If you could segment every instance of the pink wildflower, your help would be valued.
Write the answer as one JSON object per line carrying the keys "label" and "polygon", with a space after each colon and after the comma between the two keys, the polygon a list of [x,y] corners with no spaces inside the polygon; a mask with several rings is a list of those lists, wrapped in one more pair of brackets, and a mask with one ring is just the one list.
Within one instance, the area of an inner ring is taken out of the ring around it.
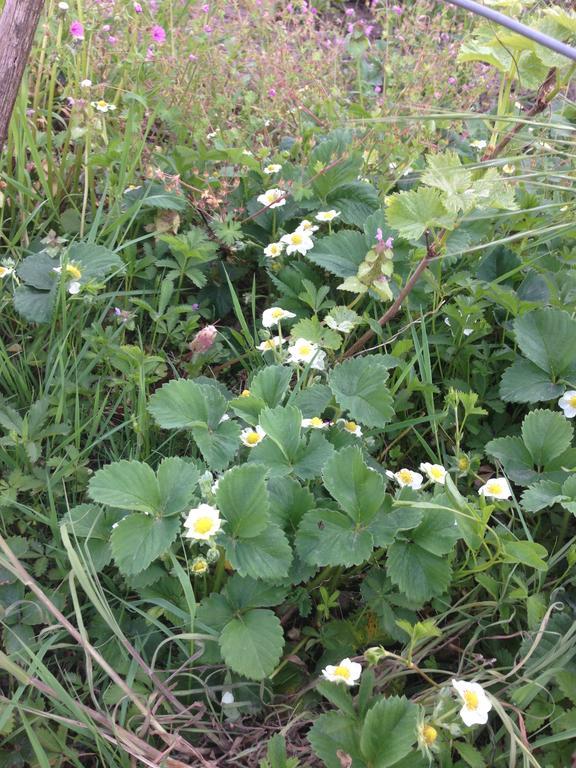
{"label": "pink wildflower", "polygon": [[143,11],[142,5],[138,2],[134,2],[133,6],[134,10],[137,14],[141,14]]}
{"label": "pink wildflower", "polygon": [[383,233],[381,228],[377,228],[376,234],[375,237],[376,241],[381,242],[382,242],[383,238]]}
{"label": "pink wildflower", "polygon": [[73,38],[80,40],[84,40],[84,27],[80,21],[76,20],[71,23],[70,28],[70,33]]}
{"label": "pink wildflower", "polygon": [[159,25],[155,25],[151,31],[151,35],[154,42],[161,44],[166,41],[166,33],[163,27]]}
{"label": "pink wildflower", "polygon": [[218,332],[214,325],[208,325],[200,330],[189,344],[188,346],[191,352],[196,353],[202,353],[208,351],[213,346]]}

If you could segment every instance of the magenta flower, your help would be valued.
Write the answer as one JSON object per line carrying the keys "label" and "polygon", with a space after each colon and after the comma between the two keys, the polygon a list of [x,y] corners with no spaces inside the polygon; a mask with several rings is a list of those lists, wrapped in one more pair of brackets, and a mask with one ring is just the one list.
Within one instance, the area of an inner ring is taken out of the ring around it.
{"label": "magenta flower", "polygon": [[274,88],[270,88],[268,92],[268,94],[270,98],[274,98],[276,95],[276,91]]}
{"label": "magenta flower", "polygon": [[392,8],[393,12],[397,14],[398,15],[402,15],[403,11],[402,7],[398,6],[399,5],[394,5]]}
{"label": "magenta flower", "polygon": [[138,2],[134,2],[133,7],[134,7],[134,11],[138,14],[141,14],[143,11],[142,5]]}
{"label": "magenta flower", "polygon": [[152,38],[156,43],[161,44],[166,41],[166,33],[163,27],[159,25],[156,25],[152,28],[151,33]]}
{"label": "magenta flower", "polygon": [[381,242],[382,242],[383,238],[383,233],[381,228],[377,228],[376,234],[375,237],[376,241]]}
{"label": "magenta flower", "polygon": [[72,22],[70,26],[70,33],[73,38],[80,40],[84,40],[84,27],[80,21],[76,20],[76,21]]}
{"label": "magenta flower", "polygon": [[208,3],[206,3],[202,5],[201,8],[204,13],[208,13],[210,9],[210,7]]}
{"label": "magenta flower", "polygon": [[391,250],[393,247],[394,239],[393,237],[389,237],[385,242],[385,248],[389,250]]}

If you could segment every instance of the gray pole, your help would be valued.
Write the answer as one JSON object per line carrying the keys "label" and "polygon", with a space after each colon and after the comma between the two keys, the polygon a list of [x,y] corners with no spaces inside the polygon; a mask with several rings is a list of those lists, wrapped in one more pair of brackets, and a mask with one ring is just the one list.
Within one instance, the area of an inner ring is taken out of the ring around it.
{"label": "gray pole", "polygon": [[567,57],[573,61],[576,61],[576,48],[569,45],[538,31],[495,10],[491,9],[471,0],[445,0],[445,1],[488,19],[534,41],[539,44]]}

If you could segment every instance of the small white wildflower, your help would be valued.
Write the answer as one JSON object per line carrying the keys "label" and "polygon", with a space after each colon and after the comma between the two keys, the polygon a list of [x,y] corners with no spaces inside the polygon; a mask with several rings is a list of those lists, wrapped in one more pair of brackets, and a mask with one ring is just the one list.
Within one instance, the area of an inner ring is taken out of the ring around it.
{"label": "small white wildflower", "polygon": [[341,424],[344,430],[355,436],[360,437],[362,436],[362,430],[360,426],[356,422],[343,419],[339,419],[337,423]]}
{"label": "small white wildflower", "polygon": [[419,473],[402,467],[399,471],[395,473],[389,470],[386,470],[386,474],[389,478],[393,479],[402,487],[409,487],[417,491],[421,486],[423,482],[423,476]]}
{"label": "small white wildflower", "polygon": [[81,290],[81,284],[77,281],[71,281],[68,286],[68,293],[72,295],[77,295]]}
{"label": "small white wildflower", "polygon": [[352,661],[348,658],[344,658],[338,665],[327,665],[322,671],[323,677],[330,682],[343,683],[349,686],[353,686],[357,684],[362,672],[362,668],[360,664]]}
{"label": "small white wildflower", "polygon": [[85,79],[80,82],[80,87],[84,89],[88,89],[92,87],[92,81],[89,79]]}
{"label": "small white wildflower", "polygon": [[319,230],[319,226],[315,225],[310,221],[304,218],[298,226],[296,230],[302,232],[306,233],[311,234]]}
{"label": "small white wildflower", "polygon": [[482,149],[486,148],[487,144],[488,143],[484,140],[475,140],[471,142],[470,143],[470,147],[481,150]]}
{"label": "small white wildflower", "polygon": [[262,315],[262,323],[263,327],[268,328],[278,324],[278,322],[284,319],[295,318],[295,314],[279,307],[272,307],[265,310]]}
{"label": "small white wildflower", "polygon": [[302,428],[324,429],[329,426],[329,423],[316,416],[311,418],[303,418],[301,424]]}
{"label": "small white wildflower", "polygon": [[478,489],[478,494],[486,497],[490,497],[503,500],[512,497],[512,492],[509,483],[505,478],[493,478],[488,481]]}
{"label": "small white wildflower", "polygon": [[488,720],[488,713],[492,708],[492,704],[482,686],[478,683],[456,680],[452,680],[452,684],[463,702],[463,706],[460,711],[460,715],[465,725],[470,726],[477,724],[486,724]]}
{"label": "small white wildflower", "polygon": [[322,222],[330,222],[342,214],[340,213],[342,212],[332,209],[331,210],[318,212],[315,217],[316,220]]}
{"label": "small white wildflower", "polygon": [[313,369],[323,370],[325,366],[325,353],[321,351],[318,345],[303,338],[297,338],[293,345],[288,347],[290,362],[307,364],[310,363]]}
{"label": "small white wildflower", "polygon": [[286,252],[288,256],[296,252],[302,255],[304,255],[315,246],[311,236],[306,232],[298,229],[293,232],[282,237],[281,240],[286,246]]}
{"label": "small white wildflower", "polygon": [[419,469],[427,475],[427,476],[432,482],[444,485],[446,481],[447,470],[441,465],[425,462],[420,464]]}
{"label": "small white wildflower", "polygon": [[284,244],[280,241],[271,243],[266,247],[264,249],[264,253],[267,257],[271,258],[275,258],[281,255],[284,249]]}
{"label": "small white wildflower", "polygon": [[190,510],[184,523],[184,526],[187,530],[185,534],[187,538],[202,540],[207,540],[214,536],[221,528],[221,521],[219,511],[216,507],[203,503],[197,507]]}
{"label": "small white wildflower", "polygon": [[273,187],[257,197],[257,201],[268,208],[273,209],[282,206],[286,204],[286,193],[282,190]]}
{"label": "small white wildflower", "polygon": [[563,410],[565,418],[574,418],[576,415],[576,391],[572,390],[568,390],[559,398],[558,403],[559,407]]}
{"label": "small white wildflower", "polygon": [[221,699],[221,703],[224,705],[230,705],[234,704],[235,700],[233,693],[230,691],[223,691]]}
{"label": "small white wildflower", "polygon": [[240,441],[247,447],[252,448],[259,444],[266,436],[265,431],[258,425],[254,428],[245,428],[240,434]]}
{"label": "small white wildflower", "polygon": [[116,105],[107,102],[103,100],[98,100],[100,101],[95,101],[91,102],[92,107],[101,113],[105,113],[116,110]]}
{"label": "small white wildflower", "polygon": [[272,163],[263,168],[263,172],[268,175],[275,174],[280,172],[282,168],[282,165],[277,163]]}
{"label": "small white wildflower", "polygon": [[275,350],[287,341],[279,336],[275,336],[271,338],[263,341],[255,348],[263,352]]}

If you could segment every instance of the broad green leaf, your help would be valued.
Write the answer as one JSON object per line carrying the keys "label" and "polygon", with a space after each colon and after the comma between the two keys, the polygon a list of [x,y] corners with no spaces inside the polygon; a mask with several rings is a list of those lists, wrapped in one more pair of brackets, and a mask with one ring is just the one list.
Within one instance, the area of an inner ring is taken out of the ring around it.
{"label": "broad green leaf", "polygon": [[549,373],[537,366],[529,360],[518,359],[503,373],[500,385],[500,396],[505,402],[526,403],[532,403],[554,399],[561,396],[564,390],[564,386],[560,384],[554,384]]}
{"label": "broad green leaf", "polygon": [[565,451],[570,446],[573,435],[573,428],[564,416],[558,412],[546,410],[536,410],[529,413],[525,418],[522,425],[522,436],[524,443],[530,454],[535,465],[543,467]]}
{"label": "broad green leaf", "polygon": [[61,519],[60,525],[65,527],[74,537],[83,538],[99,539],[108,541],[112,522],[115,522],[114,518],[111,520],[106,519],[115,513],[110,512],[107,516],[105,510],[94,504],[81,504],[70,509]]}
{"label": "broad green leaf", "polygon": [[270,524],[266,529],[256,536],[250,538],[234,539],[228,536],[223,537],[223,545],[226,551],[227,558],[240,576],[249,576],[253,578],[274,581],[279,581],[287,576],[292,560],[292,551],[284,532],[277,526]]}
{"label": "broad green leaf", "polygon": [[547,557],[548,552],[545,547],[535,542],[525,541],[508,541],[506,540],[501,542],[506,556],[504,562],[518,562],[540,571],[546,571],[548,567],[543,558]]}
{"label": "broad green leaf", "polygon": [[329,387],[323,384],[316,383],[310,387],[294,392],[290,397],[289,404],[293,405],[300,410],[304,418],[312,418],[316,416],[320,417],[332,399],[332,393]]}
{"label": "broad green leaf", "polygon": [[400,236],[408,240],[418,240],[427,230],[438,228],[452,229],[455,224],[455,215],[447,210],[443,201],[443,195],[439,190],[423,187],[417,189],[393,194],[386,198],[387,211],[386,216],[388,224],[391,228],[397,230]]}
{"label": "broad green leaf", "polygon": [[106,466],[96,472],[90,481],[88,491],[90,498],[96,502],[118,508],[144,512],[150,514],[157,514],[161,509],[162,503],[155,473],[150,466],[142,462],[122,460]]}
{"label": "broad green leaf", "polygon": [[21,284],[15,289],[13,297],[14,308],[25,320],[41,324],[50,322],[54,308],[56,299],[56,285],[51,291],[40,291]]}
{"label": "broad green leaf", "polygon": [[214,429],[204,425],[196,426],[191,429],[192,436],[206,462],[213,471],[221,471],[228,466],[236,454],[240,445],[240,427],[236,422],[230,420],[219,423]]}
{"label": "broad green leaf", "polygon": [[59,280],[59,275],[53,270],[60,265],[58,260],[54,260],[45,252],[39,252],[26,257],[18,266],[16,271],[19,278],[31,288],[43,291],[50,291]]}
{"label": "broad green leaf", "polygon": [[121,520],[113,531],[111,537],[111,544],[115,562],[122,573],[129,576],[137,574],[145,569],[157,558],[164,554],[177,537],[181,524],[179,518],[175,517],[165,518],[157,518],[140,514],[131,514]]}
{"label": "broad green leaf", "polygon": [[293,338],[304,338],[326,349],[330,349],[334,350],[339,349],[342,343],[342,338],[339,333],[321,324],[317,317],[305,318],[299,321],[292,327],[291,334]]}
{"label": "broad green leaf", "polygon": [[324,436],[319,430],[308,430],[308,436],[304,437],[299,448],[293,465],[294,473],[300,478],[304,480],[309,480],[320,476],[326,463],[330,458],[334,451],[334,447]]}
{"label": "broad green leaf", "polygon": [[266,468],[268,474],[272,477],[282,477],[290,474],[293,470],[292,465],[279,446],[271,440],[265,439],[258,444],[255,448],[251,449],[248,458],[248,463],[251,464],[255,463]]}
{"label": "broad green leaf", "polygon": [[359,447],[354,446],[345,448],[333,455],[326,463],[323,474],[324,485],[329,492],[339,503],[342,508],[351,518],[355,523],[369,523],[376,515],[383,505],[385,496],[384,482],[381,476],[374,470],[369,469],[363,459],[362,452]]}
{"label": "broad green leaf", "polygon": [[359,565],[369,559],[373,549],[373,539],[369,531],[365,529],[357,529],[349,517],[335,510],[317,509],[306,513],[303,517],[297,532],[295,542],[297,551],[304,561],[311,564],[320,566],[333,565],[341,565],[348,567],[355,565]]}
{"label": "broad green leaf", "polygon": [[391,394],[385,385],[388,375],[386,368],[369,356],[350,359],[336,366],[329,375],[329,384],[341,408],[349,412],[350,418],[371,427],[384,427],[394,415],[393,399]]}
{"label": "broad green leaf", "polygon": [[403,697],[391,697],[386,699],[381,699],[369,710],[364,719],[360,737],[360,745],[362,753],[368,764],[374,768],[388,768],[392,766],[411,752],[417,739],[417,724],[420,707]]}
{"label": "broad green leaf", "polygon": [[356,181],[338,187],[327,195],[327,206],[340,211],[340,219],[346,224],[362,227],[364,221],[378,209],[380,204],[377,190],[371,185],[365,182]]}
{"label": "broad green leaf", "polygon": [[[261,400],[270,408],[274,408],[280,404],[288,389],[292,375],[292,370],[286,366],[272,365],[264,368],[255,375],[250,385],[250,391],[253,396]],[[252,398],[241,398],[249,401]]]}
{"label": "broad green leaf", "polygon": [[191,463],[179,457],[168,457],[163,459],[157,471],[157,478],[163,513],[166,516],[174,515],[183,512],[190,504],[200,473],[198,469]]}
{"label": "broad green leaf", "polygon": [[227,524],[225,529],[228,536],[236,538],[247,538],[256,536],[264,531],[269,522],[269,501],[265,481],[265,473],[262,466],[245,464],[231,469],[220,478],[216,495],[216,504]]}
{"label": "broad green leaf", "polygon": [[[149,410],[161,427],[174,429],[191,427],[208,423],[208,407],[205,395],[207,388],[203,388],[192,380],[181,379],[171,381],[165,384],[150,397]],[[224,397],[222,399],[224,406],[220,414],[220,418],[226,410]]]}
{"label": "broad green leaf", "polygon": [[338,712],[333,711],[322,715],[315,720],[314,724],[308,733],[307,737],[316,755],[320,758],[327,768],[342,768],[342,762],[339,755],[343,753],[352,757],[352,764],[354,768],[367,768],[367,764],[361,757],[359,745],[359,730],[356,718],[352,718]]}
{"label": "broad green leaf", "polygon": [[[260,412],[266,405],[265,401],[251,394],[247,396],[240,396],[233,399],[228,403],[234,413],[252,426],[258,424]],[[268,370],[266,367],[262,372]]]}
{"label": "broad green leaf", "polygon": [[535,310],[515,319],[514,326],[517,342],[524,355],[540,368],[545,370],[555,378],[559,377],[568,372],[573,366],[576,359],[576,321],[567,312],[554,308],[544,308]]}
{"label": "broad green leaf", "polygon": [[268,482],[268,490],[270,501],[270,513],[272,521],[277,524],[289,533],[295,533],[303,515],[315,507],[315,500],[311,492],[301,486],[296,480],[285,477],[273,477]]}
{"label": "broad green leaf", "polygon": [[339,709],[345,714],[354,717],[355,715],[355,710],[350,690],[345,686],[325,680],[321,680],[316,686],[316,690],[332,704]]}
{"label": "broad green leaf", "polygon": [[468,766],[471,768],[486,768],[486,763],[480,751],[479,751],[472,745],[465,742],[461,742],[455,741],[453,745],[455,749],[460,755]]}
{"label": "broad green leaf", "polygon": [[92,243],[77,243],[70,246],[68,253],[68,260],[79,265],[82,273],[81,282],[85,282],[94,279],[98,279],[103,277],[113,271],[119,272],[124,269],[124,264],[118,255],[113,251],[103,246]]}
{"label": "broad green leaf", "polygon": [[557,503],[563,499],[562,487],[560,483],[555,482],[548,480],[543,480],[529,486],[523,493],[521,499],[522,507],[529,512],[537,512],[550,507]]}
{"label": "broad green leaf", "polygon": [[455,515],[447,510],[429,509],[425,511],[424,518],[421,523],[407,534],[411,541],[433,554],[440,556],[445,555],[452,551],[456,542],[460,536],[459,528],[455,523]]}
{"label": "broad green leaf", "polygon": [[261,680],[272,672],[280,660],[284,644],[283,631],[279,620],[271,610],[265,609],[253,609],[242,615],[231,620],[223,629],[220,636],[220,645],[225,662],[234,671],[250,679]]}
{"label": "broad green leaf", "polygon": [[226,583],[223,593],[231,607],[236,611],[241,611],[247,608],[257,608],[272,607],[281,604],[285,600],[287,591],[286,587],[266,584],[259,580],[247,577],[242,577],[235,573]]}
{"label": "broad green leaf", "polygon": [[342,230],[337,233],[320,239],[315,243],[315,247],[306,253],[306,257],[315,264],[335,275],[343,278],[356,276],[359,265],[363,262],[368,250],[364,237],[361,233],[350,230]]}
{"label": "broad green leaf", "polygon": [[396,541],[389,547],[387,564],[389,575],[392,581],[409,600],[422,604],[435,596],[442,594],[449,586],[452,570],[447,558],[434,555],[416,544],[404,541]]}
{"label": "broad green leaf", "polygon": [[472,173],[462,165],[461,159],[455,151],[450,150],[436,155],[431,154],[426,157],[428,169],[422,174],[421,182],[427,186],[437,188],[446,194],[444,201],[446,206],[449,210],[454,212],[467,209],[469,204],[464,193],[472,187]]}
{"label": "broad green leaf", "polygon": [[[235,612],[234,608],[222,593],[213,593],[204,598],[198,607],[196,618],[196,623],[203,627],[207,627],[219,633],[234,616]],[[232,577],[233,579],[240,577]]]}
{"label": "broad green leaf", "polygon": [[268,439],[275,443],[289,462],[294,461],[301,439],[301,428],[302,416],[299,410],[293,406],[279,406],[273,409],[267,408],[262,411],[260,415],[260,425],[266,433]]}
{"label": "broad green leaf", "polygon": [[534,471],[532,458],[530,453],[520,437],[505,437],[503,438],[497,438],[487,443],[485,447],[486,454],[499,460],[502,464],[506,472],[513,481],[525,485],[536,479],[538,474]]}

